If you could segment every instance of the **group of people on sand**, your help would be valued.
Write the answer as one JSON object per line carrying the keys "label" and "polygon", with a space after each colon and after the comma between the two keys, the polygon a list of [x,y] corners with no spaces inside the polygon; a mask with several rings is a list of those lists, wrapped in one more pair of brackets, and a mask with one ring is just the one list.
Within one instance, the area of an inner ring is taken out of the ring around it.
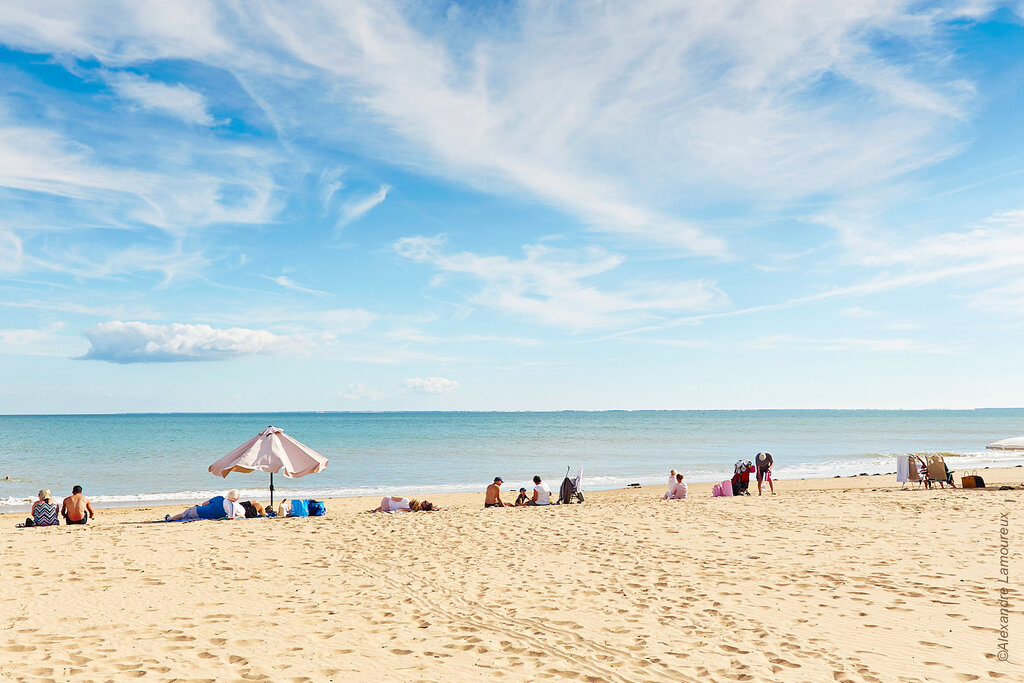
{"label": "group of people on sand", "polygon": [[64,499],[59,507],[51,498],[51,492],[47,489],[43,489],[38,492],[38,498],[33,504],[29,516],[20,527],[39,527],[59,525],[62,517],[66,525],[83,525],[96,516],[88,498],[83,495],[83,489],[79,484],[72,487],[72,494]]}
{"label": "group of people on sand", "polygon": [[224,496],[216,496],[202,503],[190,507],[175,516],[167,515],[163,521],[167,522],[200,520],[237,519],[246,517],[246,509],[238,500],[241,494],[236,490],[232,489]]}
{"label": "group of people on sand", "polygon": [[[749,495],[747,488],[750,473],[756,471],[756,478],[758,489],[758,495],[762,495],[763,483],[767,484],[772,495],[774,495],[774,487],[771,473],[774,462],[773,456],[766,452],[759,452],[755,458],[754,462],[747,460],[739,460],[734,468],[734,473],[732,481],[725,481],[721,485],[732,484],[732,495]],[[669,476],[668,487],[663,496],[665,500],[687,499],[688,495],[688,487],[684,479],[684,475],[672,469]],[[714,495],[718,495],[717,491]]]}
{"label": "group of people on sand", "polygon": [[550,505],[551,491],[548,485],[542,479],[539,475],[533,477],[533,491],[529,494],[526,487],[520,487],[516,501],[512,503],[506,503],[501,500],[501,486],[504,482],[500,476],[494,478],[493,482],[486,487],[484,508],[501,507],[514,507],[543,506]]}
{"label": "group of people on sand", "polygon": [[317,501],[305,501],[304,513],[300,515],[296,512],[296,506],[300,501],[294,501],[287,499],[281,501],[277,511],[256,501],[239,501],[240,493],[236,490],[232,489],[223,496],[216,496],[199,504],[190,507],[176,515],[166,515],[164,521],[169,522],[203,520],[212,520],[273,517],[306,516],[315,516],[309,505]]}

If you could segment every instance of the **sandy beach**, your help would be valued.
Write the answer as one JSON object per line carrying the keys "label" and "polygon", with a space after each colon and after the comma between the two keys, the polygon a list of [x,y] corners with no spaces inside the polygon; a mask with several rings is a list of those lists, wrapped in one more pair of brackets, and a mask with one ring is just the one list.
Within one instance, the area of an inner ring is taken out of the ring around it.
{"label": "sandy beach", "polygon": [[[482,509],[482,493],[432,496],[442,512],[387,515],[362,513],[378,501],[331,499],[325,518],[153,524],[173,508],[103,509],[89,527],[18,530],[19,514],[0,517],[4,585],[0,597],[0,680],[315,681],[468,681],[497,676],[506,680],[663,681],[919,681],[1024,680],[1024,645],[1019,553],[1024,469],[984,470],[988,490],[899,490],[892,475],[778,482],[779,496],[711,499],[709,485],[695,484],[687,501],[661,501],[661,487],[588,493],[586,504],[542,509]],[[1000,589],[1008,587],[1009,661],[999,660]],[[1000,576],[1001,520],[1008,514],[1009,576]],[[1013,492],[990,488],[1012,483]]]}

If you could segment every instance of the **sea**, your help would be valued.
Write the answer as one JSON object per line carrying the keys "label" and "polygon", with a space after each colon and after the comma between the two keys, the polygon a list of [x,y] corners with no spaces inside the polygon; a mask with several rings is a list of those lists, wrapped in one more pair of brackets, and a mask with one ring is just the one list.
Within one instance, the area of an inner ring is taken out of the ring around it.
{"label": "sea", "polygon": [[239,488],[244,499],[267,500],[269,477],[266,473],[230,474],[225,480],[208,473],[209,465],[271,424],[330,459],[325,471],[296,480],[275,476],[275,498],[369,496],[389,494],[481,491],[496,476],[502,476],[505,489],[518,489],[540,474],[555,490],[567,473],[574,477],[581,471],[583,491],[664,483],[671,468],[684,473],[690,482],[720,481],[731,476],[735,462],[766,450],[774,455],[774,479],[821,478],[895,472],[895,454],[943,454],[953,471],[1024,465],[1024,453],[986,451],[986,443],[1024,434],[1024,409],[981,409],[973,410],[775,410],[495,412],[356,412],[69,415],[0,416],[0,512],[24,511],[42,487],[50,489],[57,498],[68,494],[77,483],[98,506],[137,506],[200,502],[229,488]]}

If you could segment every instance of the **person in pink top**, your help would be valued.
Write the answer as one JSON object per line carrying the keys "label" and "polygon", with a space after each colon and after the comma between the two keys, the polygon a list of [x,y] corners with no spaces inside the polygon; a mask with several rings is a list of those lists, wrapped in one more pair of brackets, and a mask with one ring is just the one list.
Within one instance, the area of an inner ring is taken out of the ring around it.
{"label": "person in pink top", "polygon": [[668,491],[664,494],[664,499],[685,499],[688,495],[688,487],[684,480],[684,475],[678,472]]}

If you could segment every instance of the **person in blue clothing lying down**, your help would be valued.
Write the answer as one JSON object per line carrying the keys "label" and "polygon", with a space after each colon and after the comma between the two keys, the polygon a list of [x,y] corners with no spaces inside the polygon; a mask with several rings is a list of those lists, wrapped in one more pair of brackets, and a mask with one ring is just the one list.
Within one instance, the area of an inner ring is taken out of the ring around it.
{"label": "person in blue clothing lying down", "polygon": [[183,521],[205,519],[233,519],[245,517],[245,508],[238,502],[239,494],[238,490],[231,490],[224,496],[217,496],[201,504],[190,507],[180,514],[172,516],[165,516],[165,521]]}

